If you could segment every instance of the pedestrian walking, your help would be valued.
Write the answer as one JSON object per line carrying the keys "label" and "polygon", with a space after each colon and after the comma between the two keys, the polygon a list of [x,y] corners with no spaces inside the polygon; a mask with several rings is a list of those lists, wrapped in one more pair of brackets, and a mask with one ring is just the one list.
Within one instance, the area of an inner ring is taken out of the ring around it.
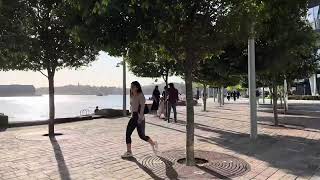
{"label": "pedestrian walking", "polygon": [[237,99],[241,98],[240,97],[240,93],[241,92],[237,91]]}
{"label": "pedestrian walking", "polygon": [[256,90],[256,102],[259,107],[259,101],[260,95],[261,95],[259,90]]}
{"label": "pedestrian walking", "polygon": [[120,157],[124,158],[128,158],[133,156],[131,147],[132,139],[131,141],[131,136],[135,128],[136,129],[137,129],[138,134],[141,139],[147,142],[149,142],[155,154],[156,153],[157,153],[158,146],[157,142],[152,140],[150,137],[145,135],[145,118],[144,114],[145,102],[146,101],[139,82],[135,81],[131,83],[130,96],[130,103],[132,112],[132,116],[128,123],[126,130],[126,139],[127,151]]}
{"label": "pedestrian walking", "polygon": [[230,101],[231,96],[229,90],[227,93],[227,100]]}
{"label": "pedestrian walking", "polygon": [[173,83],[170,83],[169,86],[169,95],[168,100],[169,104],[168,109],[168,123],[170,119],[171,109],[172,107],[174,114],[174,122],[177,122],[177,116],[176,105],[178,101],[179,97],[178,96],[179,93],[177,89],[175,88]]}

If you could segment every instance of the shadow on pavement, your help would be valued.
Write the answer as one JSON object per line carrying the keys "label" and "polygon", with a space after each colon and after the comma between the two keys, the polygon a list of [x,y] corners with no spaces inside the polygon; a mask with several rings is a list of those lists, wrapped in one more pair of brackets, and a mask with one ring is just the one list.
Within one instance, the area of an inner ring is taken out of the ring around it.
{"label": "shadow on pavement", "polygon": [[173,179],[173,180],[178,179],[178,174],[174,168],[173,167],[173,163],[165,158],[164,158],[160,156],[157,157],[160,158],[161,161],[164,162],[165,165],[166,175],[170,180]]}
{"label": "shadow on pavement", "polygon": [[[278,121],[279,119],[279,123],[285,126],[288,125],[287,127],[292,127],[297,126],[294,128],[299,129],[309,128],[308,129],[307,131],[317,130],[315,132],[318,130],[320,130],[320,118],[314,118],[307,116],[295,115],[286,115],[288,116],[281,115],[283,116],[279,116]],[[274,124],[274,120],[273,116],[259,116],[258,119],[258,123],[265,122],[269,124]]]}
{"label": "shadow on pavement", "polygon": [[[283,125],[290,125],[285,128],[296,129],[302,129],[306,128],[311,129],[320,130],[320,118],[318,117],[313,117],[302,115],[288,115],[290,116],[280,117],[279,115],[279,123]],[[235,119],[231,118],[219,117],[217,117],[212,114],[203,114],[195,113],[195,116],[210,118],[228,121],[233,121],[245,123],[249,124],[251,122],[243,120],[238,120],[236,119],[237,115],[232,113],[232,117],[235,117]],[[273,126],[274,122],[273,116],[259,116],[258,119],[258,124],[265,125],[269,125]],[[184,113],[179,112],[180,115],[184,115]],[[259,112],[265,112],[267,111],[260,111],[259,109]],[[185,121],[181,121],[179,122],[185,123]],[[272,113],[273,112],[266,112],[268,113]]]}
{"label": "shadow on pavement", "polygon": [[212,175],[217,178],[222,179],[229,179],[227,180],[231,179],[227,177],[222,175],[207,168],[203,166],[196,165],[196,167],[207,173]]}
{"label": "shadow on pavement", "polygon": [[[218,117],[214,117],[216,116],[204,114],[194,113],[195,116],[206,117],[217,119],[220,119],[227,120],[240,122],[249,123],[248,121],[239,120],[230,118]],[[182,115],[186,116],[185,113],[181,112],[176,112],[180,115]],[[235,115],[234,113],[233,115]]]}
{"label": "shadow on pavement", "polygon": [[[319,117],[320,113],[320,108],[319,104],[305,104],[289,103],[289,108],[287,112],[285,113],[288,115],[302,115],[311,117],[315,117],[315,118]],[[273,113],[272,109],[272,105],[268,104],[262,104],[258,106],[262,108],[258,110],[261,112]],[[278,105],[278,113],[280,114],[284,114],[284,107],[280,107],[282,106],[279,104]]]}
{"label": "shadow on pavement", "polygon": [[55,137],[50,137],[50,141],[52,145],[54,152],[56,160],[58,164],[58,168],[61,180],[71,180],[69,171],[64,159],[64,157],[59,144]]}
{"label": "shadow on pavement", "polygon": [[[319,140],[312,140],[301,137],[289,136],[272,136],[264,134],[259,136],[255,142],[250,141],[249,134],[236,132],[217,128],[205,125],[195,124],[195,128],[203,131],[215,133],[217,135],[210,137],[205,137],[195,133],[195,136],[199,141],[213,144],[233,151],[242,154],[252,157],[265,162],[276,168],[283,169],[297,176],[311,176],[314,174],[320,163],[320,144]],[[185,130],[178,129],[148,122],[150,124],[160,127],[184,133],[186,133]]]}
{"label": "shadow on pavement", "polygon": [[122,158],[122,159],[136,163],[138,167],[144,171],[152,178],[156,180],[163,180],[163,179],[159,177],[155,174],[154,173],[152,170],[147,167],[146,167],[139,162],[135,157],[132,157],[128,158]]}
{"label": "shadow on pavement", "polygon": [[[178,174],[173,167],[173,163],[166,159],[160,156],[157,157],[165,164],[165,174],[167,178],[164,178],[167,179],[174,180],[178,179]],[[122,159],[136,163],[138,167],[144,171],[152,178],[156,180],[164,180],[164,179],[155,174],[152,169],[150,169],[139,162],[135,157],[130,157],[132,158],[122,158]]]}

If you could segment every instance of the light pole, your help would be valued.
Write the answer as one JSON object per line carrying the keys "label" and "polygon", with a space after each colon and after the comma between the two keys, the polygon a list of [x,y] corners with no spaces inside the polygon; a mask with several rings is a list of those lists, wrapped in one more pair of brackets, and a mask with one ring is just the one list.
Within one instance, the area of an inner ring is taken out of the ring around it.
{"label": "light pole", "polygon": [[256,81],[255,62],[255,43],[254,34],[253,36],[254,28],[252,24],[251,31],[252,34],[251,34],[248,40],[248,72],[249,92],[250,112],[250,122],[251,126],[250,131],[250,136],[251,140],[256,140],[257,138],[257,116],[256,87]]}
{"label": "light pole", "polygon": [[122,62],[118,63],[116,67],[120,67],[121,64],[123,67],[123,116],[127,116],[126,100],[126,66],[125,57],[124,57]]}

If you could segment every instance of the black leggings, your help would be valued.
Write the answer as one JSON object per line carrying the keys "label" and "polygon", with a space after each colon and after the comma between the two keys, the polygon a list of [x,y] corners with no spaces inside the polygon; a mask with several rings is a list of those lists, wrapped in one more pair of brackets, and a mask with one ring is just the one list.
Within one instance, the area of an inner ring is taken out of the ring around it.
{"label": "black leggings", "polygon": [[147,141],[151,138],[145,135],[145,121],[143,121],[140,123],[138,123],[138,113],[134,112],[132,117],[129,122],[127,126],[126,133],[126,144],[131,144],[132,140],[131,139],[131,135],[136,127],[137,129],[137,131],[139,136],[142,140]]}

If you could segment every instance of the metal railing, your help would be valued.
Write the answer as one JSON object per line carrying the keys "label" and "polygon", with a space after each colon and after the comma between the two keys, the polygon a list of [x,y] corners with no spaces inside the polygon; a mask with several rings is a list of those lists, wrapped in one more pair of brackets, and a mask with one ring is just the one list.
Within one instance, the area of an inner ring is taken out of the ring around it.
{"label": "metal railing", "polygon": [[91,111],[88,109],[82,109],[80,112],[80,116],[82,116],[89,115]]}

